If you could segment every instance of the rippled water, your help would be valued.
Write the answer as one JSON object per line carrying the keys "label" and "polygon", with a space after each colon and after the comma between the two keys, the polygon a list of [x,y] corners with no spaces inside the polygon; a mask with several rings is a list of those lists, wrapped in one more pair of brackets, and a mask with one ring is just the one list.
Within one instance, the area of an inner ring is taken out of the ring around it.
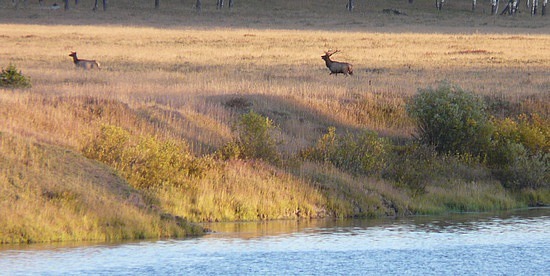
{"label": "rippled water", "polygon": [[518,211],[504,214],[476,214],[439,217],[419,217],[403,219],[327,221],[280,221],[265,223],[223,223],[206,225],[216,232],[203,237],[183,240],[146,241],[117,244],[5,246],[0,248],[0,275],[33,274],[49,275],[85,274],[104,275],[123,274],[232,275],[236,274],[271,275],[379,275],[383,274],[442,275],[550,275],[550,208]]}

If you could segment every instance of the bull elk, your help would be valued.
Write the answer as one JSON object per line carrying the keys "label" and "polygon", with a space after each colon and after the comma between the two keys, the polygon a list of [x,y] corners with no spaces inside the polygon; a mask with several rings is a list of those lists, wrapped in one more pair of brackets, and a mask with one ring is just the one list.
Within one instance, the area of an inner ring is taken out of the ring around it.
{"label": "bull elk", "polygon": [[73,59],[74,64],[78,67],[85,69],[100,69],[100,65],[96,60],[92,60],[80,59],[77,57],[77,53],[73,51],[69,54]]}
{"label": "bull elk", "polygon": [[330,75],[334,74],[338,75],[337,74],[341,73],[345,75],[353,75],[353,69],[351,64],[350,63],[340,62],[334,61],[330,59],[331,56],[336,53],[340,51],[338,50],[334,51],[329,51],[324,53],[326,54],[320,57],[325,61],[327,67],[330,71]]}

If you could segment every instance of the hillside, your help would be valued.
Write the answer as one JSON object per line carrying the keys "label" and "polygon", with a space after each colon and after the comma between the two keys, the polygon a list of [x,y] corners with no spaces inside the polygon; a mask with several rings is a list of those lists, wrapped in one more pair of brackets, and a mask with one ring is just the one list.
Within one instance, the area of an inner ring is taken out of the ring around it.
{"label": "hillside", "polygon": [[146,206],[146,199],[140,192],[133,189],[111,169],[69,150],[33,141],[27,138],[0,133],[1,194],[0,207],[1,226],[0,243],[18,243],[97,240],[108,241],[127,239],[174,237],[199,234],[203,231],[197,226],[192,226],[172,216],[167,216],[157,211],[148,210],[150,206]]}
{"label": "hillside", "polygon": [[[152,9],[153,1],[115,1],[106,12],[87,9],[92,1],[84,1],[67,11],[46,9],[30,2],[16,10],[6,2],[0,3],[0,68],[13,64],[31,80],[32,88],[0,88],[0,243],[82,240],[108,240],[173,237],[198,234],[202,231],[188,222],[393,216],[507,209],[550,204],[548,161],[550,118],[550,83],[546,75],[550,68],[548,18],[523,15],[496,17],[484,14],[481,6],[474,14],[454,0],[439,14],[427,0],[404,5],[399,1],[358,2],[355,12],[348,14],[338,1],[315,2],[281,1],[237,1],[233,9],[216,10],[209,1],[198,15],[189,1],[162,1],[159,10]],[[418,129],[406,108],[420,91],[444,86],[448,82],[482,98],[492,127],[491,144],[482,154],[441,152],[418,142]],[[354,76],[331,76],[320,56],[329,49],[341,49],[333,58],[354,64]],[[77,51],[80,58],[98,59],[103,69],[91,71],[76,69],[69,55],[70,51]],[[397,7],[408,15],[387,15],[381,9]]]}

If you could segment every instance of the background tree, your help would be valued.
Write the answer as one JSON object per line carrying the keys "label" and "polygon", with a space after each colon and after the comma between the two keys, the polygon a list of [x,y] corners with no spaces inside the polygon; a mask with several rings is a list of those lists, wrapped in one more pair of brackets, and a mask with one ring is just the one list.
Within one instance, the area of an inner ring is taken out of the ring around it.
{"label": "background tree", "polygon": [[[103,10],[106,11],[107,9],[107,0],[102,0]],[[93,11],[96,11],[98,8],[98,0],[95,0],[94,4]]]}
{"label": "background tree", "polygon": [[499,0],[491,0],[491,15],[495,15],[498,11],[498,8]]}
{"label": "background tree", "polygon": [[346,5],[347,10],[350,12],[352,12],[354,8],[354,1],[352,0],[348,0],[348,3]]}
{"label": "background tree", "polygon": [[531,15],[533,16],[537,14],[538,4],[539,4],[539,0],[534,0],[532,1],[531,10]]}
{"label": "background tree", "polygon": [[436,0],[436,6],[437,10],[441,11],[442,9],[443,3],[444,5],[445,0]]}
{"label": "background tree", "polygon": [[500,14],[501,15],[505,15],[503,14],[507,13],[510,15],[515,15],[518,9],[519,1],[517,0],[509,0],[507,5],[506,6]]}
{"label": "background tree", "polygon": [[[222,9],[223,8],[225,4],[224,0],[217,0],[216,8],[218,9]],[[230,10],[233,6],[234,2],[233,0],[229,0],[228,3],[228,7]]]}
{"label": "background tree", "polygon": [[197,0],[195,6],[195,7],[197,11],[198,12],[200,13],[202,9],[202,5],[201,0]]}

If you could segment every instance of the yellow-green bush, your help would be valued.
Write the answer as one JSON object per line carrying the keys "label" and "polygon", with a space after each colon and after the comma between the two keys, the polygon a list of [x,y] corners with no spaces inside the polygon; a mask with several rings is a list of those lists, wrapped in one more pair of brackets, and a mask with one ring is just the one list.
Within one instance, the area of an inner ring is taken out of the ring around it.
{"label": "yellow-green bush", "polygon": [[488,153],[488,162],[493,171],[494,175],[502,182],[505,187],[516,189],[530,188],[531,189],[546,188],[550,187],[550,172],[548,169],[550,165],[550,123],[536,115],[529,116],[525,115],[521,115],[515,120],[508,118],[501,120],[492,120],[495,128],[490,149]]}
{"label": "yellow-green bush", "polygon": [[191,154],[187,145],[184,141],[167,140],[163,141],[151,136],[134,137],[127,131],[119,127],[103,124],[97,136],[92,138],[83,150],[85,156],[108,164],[124,175],[128,182],[137,188],[154,188],[170,186],[179,187],[187,187],[190,178],[201,176],[211,164],[207,161],[195,158]]}
{"label": "yellow-green bush", "polygon": [[[532,154],[540,152],[546,153],[550,152],[550,122],[547,118],[546,120],[535,114],[528,115],[522,114],[517,117],[517,119],[507,118],[501,120],[493,119],[492,123],[496,127],[492,137],[493,145],[493,149],[499,151],[498,147],[510,143],[520,144]],[[492,161],[497,163],[507,161],[505,160],[498,160],[498,156],[502,153],[497,152]]]}
{"label": "yellow-green bush", "polygon": [[227,144],[221,149],[220,154],[226,159],[250,159],[252,158],[274,163],[280,160],[280,155],[277,150],[277,143],[272,134],[275,127],[272,120],[253,111],[242,115],[236,125],[237,136],[235,140]]}

